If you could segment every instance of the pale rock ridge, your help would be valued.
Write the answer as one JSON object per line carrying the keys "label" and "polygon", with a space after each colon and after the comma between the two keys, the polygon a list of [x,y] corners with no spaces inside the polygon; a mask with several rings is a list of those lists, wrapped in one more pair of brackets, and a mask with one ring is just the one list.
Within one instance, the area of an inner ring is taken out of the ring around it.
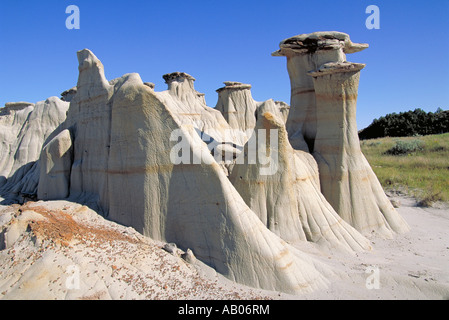
{"label": "pale rock ridge", "polygon": [[318,163],[322,193],[342,218],[364,234],[376,233],[386,237],[392,237],[395,232],[401,233],[408,231],[408,226],[391,205],[367,161],[361,152],[356,125],[356,106],[359,78],[359,72],[365,65],[346,62],[346,54],[365,50],[369,45],[352,43],[348,35],[338,32],[318,32],[292,37],[281,42],[279,51],[272,54],[276,56],[286,56],[292,91],[291,107],[286,126],[292,146],[296,149],[309,151],[313,154]]}
{"label": "pale rock ridge", "polygon": [[40,163],[39,182],[37,193],[38,198],[44,200],[53,200],[64,199],[68,197],[70,193],[70,181],[71,167],[73,160],[73,147],[71,134],[69,130],[65,129],[54,138],[43,148],[39,162]]}
{"label": "pale rock ridge", "polygon": [[[96,197],[99,205],[111,220],[133,227],[140,232],[157,240],[177,243],[182,249],[190,248],[196,257],[230,279],[251,286],[294,293],[325,287],[327,281],[320,271],[328,272],[327,268],[315,262],[286,243],[267,229],[256,215],[246,205],[210,152],[194,126],[190,123],[183,123],[173,110],[178,111],[183,98],[186,103],[200,104],[190,95],[194,92],[189,82],[193,80],[181,75],[187,83],[181,83],[176,76],[169,91],[159,95],[143,83],[137,74],[129,74],[114,82],[114,87],[105,79],[101,63],[90,51],[84,50],[78,53],[80,64],[80,75],[77,95],[73,98],[65,126],[68,130],[55,137],[43,153],[41,158],[51,165],[41,166],[41,175],[52,166],[48,159],[56,159],[55,166],[63,169],[58,180],[63,182],[70,172],[70,197],[86,203]],[[178,141],[173,141],[170,136],[176,129],[180,132],[193,157],[202,160],[198,165],[187,164],[174,165],[170,156],[170,151]],[[59,191],[42,186],[50,199],[58,196]],[[68,153],[73,153],[73,162],[69,171],[66,162],[72,156],[62,159]],[[45,185],[49,178],[40,180]]]}
{"label": "pale rock ridge", "polygon": [[[79,64],[79,76],[77,84],[77,92],[71,101],[67,119],[64,124],[64,128],[69,130],[73,138],[73,162],[70,169],[71,174],[70,181],[70,195],[71,199],[91,197],[93,203],[106,212],[109,210],[108,195],[108,178],[107,174],[110,143],[112,102],[111,98],[115,87],[108,82],[104,74],[104,67],[94,54],[85,48],[77,53]],[[55,199],[54,195],[48,194],[48,199]]]}
{"label": "pale rock ridge", "polygon": [[256,213],[267,228],[289,243],[299,243],[303,241],[311,241],[332,248],[339,248],[350,252],[366,250],[370,250],[370,243],[353,228],[340,218],[321,193],[317,164],[311,155],[302,151],[294,150],[290,145],[285,127],[275,103],[270,99],[258,109],[258,118],[252,139],[259,139],[261,135],[268,136],[270,129],[278,130],[278,138],[275,144],[268,140],[266,148],[278,155],[278,167],[276,173],[271,175],[262,175],[260,169],[263,165],[258,161],[256,165],[250,164],[248,158],[249,148],[247,144],[244,150],[236,160],[237,164],[233,168],[229,178],[249,207]]}
{"label": "pale rock ridge", "polygon": [[0,148],[0,197],[7,199],[11,202],[20,201],[24,196],[36,194],[39,171],[37,160],[38,160],[43,146],[58,132],[59,126],[65,119],[69,104],[56,97],[52,97],[44,101],[35,104],[25,103],[10,103],[6,104],[5,108],[0,109],[0,137],[1,141]]}

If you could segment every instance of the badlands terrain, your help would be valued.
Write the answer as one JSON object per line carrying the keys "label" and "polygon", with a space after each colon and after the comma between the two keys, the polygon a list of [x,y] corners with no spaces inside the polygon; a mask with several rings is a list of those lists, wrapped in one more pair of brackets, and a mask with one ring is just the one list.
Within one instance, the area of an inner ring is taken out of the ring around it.
{"label": "badlands terrain", "polygon": [[356,123],[358,85],[364,64],[347,62],[346,56],[367,49],[367,44],[353,43],[347,34],[333,31],[298,35],[282,41],[272,56],[285,58],[291,85],[291,104],[274,100],[256,101],[251,96],[251,85],[227,80],[219,90],[215,109],[206,105],[204,95],[194,89],[195,77],[181,71],[162,75],[168,87],[166,91],[157,91],[153,83],[143,81],[137,72],[106,80],[103,63],[89,49],[77,52],[79,76],[76,86],[55,97],[37,103],[19,102],[7,104],[0,112],[0,299],[398,299],[443,299],[449,297],[447,208],[418,208],[412,199],[394,194],[387,196],[361,150]]}

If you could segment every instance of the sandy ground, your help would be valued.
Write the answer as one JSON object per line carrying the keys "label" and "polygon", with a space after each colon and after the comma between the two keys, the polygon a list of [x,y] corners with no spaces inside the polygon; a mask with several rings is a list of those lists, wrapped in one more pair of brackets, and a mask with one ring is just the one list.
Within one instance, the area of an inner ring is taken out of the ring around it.
{"label": "sandy ground", "polygon": [[205,299],[250,299],[445,299],[449,299],[449,209],[446,205],[439,208],[419,208],[413,199],[402,196],[394,198],[402,204],[398,210],[410,225],[411,231],[392,240],[372,238],[373,251],[354,254],[330,251],[306,243],[299,248],[332,268],[334,274],[329,277],[329,288],[311,294],[295,296],[250,288],[233,283],[198,261],[187,261],[181,256],[184,252],[178,249],[172,255],[163,249],[164,244],[153,241],[140,235],[135,231],[105,220],[86,207],[63,201],[34,203],[23,206],[0,207],[0,299]]}
{"label": "sandy ground", "polygon": [[[319,259],[337,269],[335,278],[331,279],[331,284],[327,291],[318,292],[299,298],[312,299],[402,299],[449,299],[449,207],[444,204],[435,205],[440,208],[422,208],[416,206],[416,202],[413,198],[404,196],[391,197],[402,205],[396,210],[405,218],[411,229],[409,233],[397,236],[391,240],[370,238],[374,250],[370,252],[359,253],[351,257],[346,254],[332,253],[322,255]],[[319,257],[320,253],[314,255]]]}

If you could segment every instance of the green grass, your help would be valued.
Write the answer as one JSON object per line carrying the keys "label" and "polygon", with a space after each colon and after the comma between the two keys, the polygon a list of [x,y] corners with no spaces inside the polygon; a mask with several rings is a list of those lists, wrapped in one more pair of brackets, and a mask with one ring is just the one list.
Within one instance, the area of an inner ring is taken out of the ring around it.
{"label": "green grass", "polygon": [[361,141],[362,150],[377,176],[385,190],[404,189],[410,194],[416,197],[423,206],[428,206],[437,201],[442,201],[449,202],[449,133],[444,134],[414,137],[394,138],[383,138]]}

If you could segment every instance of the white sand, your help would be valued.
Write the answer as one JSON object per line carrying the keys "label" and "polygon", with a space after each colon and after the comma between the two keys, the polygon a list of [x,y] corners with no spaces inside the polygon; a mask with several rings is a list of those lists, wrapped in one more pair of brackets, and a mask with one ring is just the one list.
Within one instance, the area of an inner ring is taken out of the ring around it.
{"label": "white sand", "polygon": [[[397,209],[411,227],[411,231],[405,235],[397,236],[393,240],[371,239],[373,251],[359,254],[353,257],[334,253],[320,259],[332,265],[341,273],[325,292],[317,292],[304,298],[311,299],[449,299],[449,208],[424,208],[416,207],[416,201],[408,197],[397,197],[402,206]],[[378,290],[371,282],[374,276],[374,270],[378,270],[379,282]]]}

